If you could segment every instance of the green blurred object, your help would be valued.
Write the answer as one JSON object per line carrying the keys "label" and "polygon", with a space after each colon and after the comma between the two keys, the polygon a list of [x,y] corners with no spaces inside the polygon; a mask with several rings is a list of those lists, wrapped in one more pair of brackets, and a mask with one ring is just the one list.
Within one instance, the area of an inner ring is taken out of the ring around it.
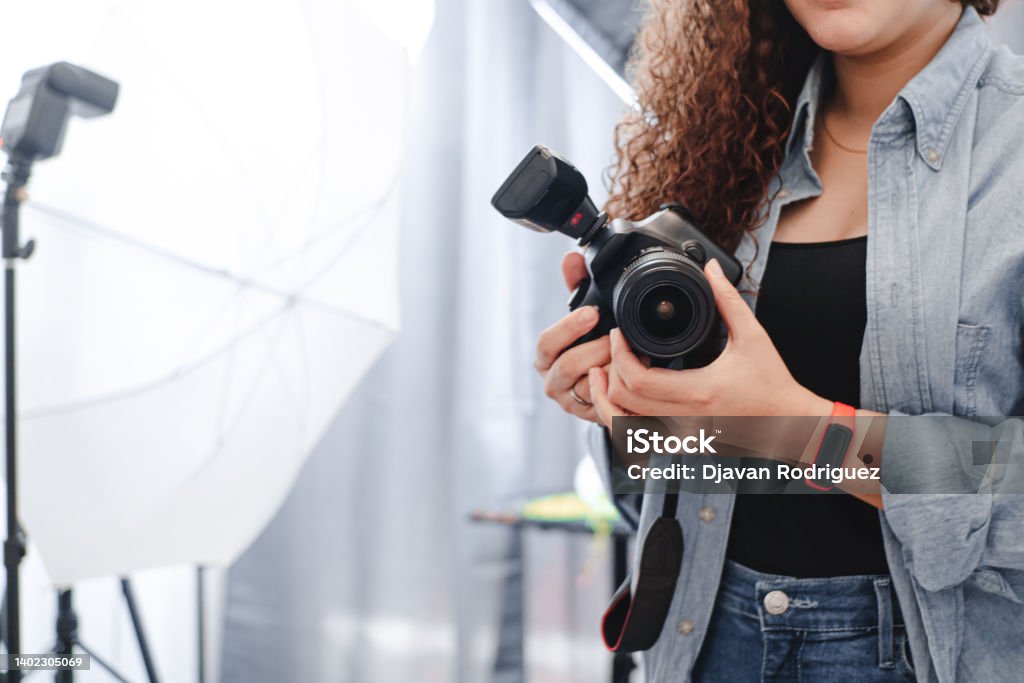
{"label": "green blurred object", "polygon": [[602,497],[596,506],[583,500],[574,492],[566,492],[530,499],[522,505],[520,512],[523,519],[533,521],[558,522],[584,522],[595,528],[613,525],[620,520],[616,509],[606,497]]}

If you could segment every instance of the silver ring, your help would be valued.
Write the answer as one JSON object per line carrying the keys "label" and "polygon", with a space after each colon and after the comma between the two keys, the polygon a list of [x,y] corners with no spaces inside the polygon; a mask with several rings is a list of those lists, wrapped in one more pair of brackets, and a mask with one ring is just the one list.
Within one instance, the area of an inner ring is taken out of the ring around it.
{"label": "silver ring", "polygon": [[577,380],[577,383],[573,385],[570,392],[572,397],[576,402],[585,407],[589,408],[594,405],[584,399],[577,393],[576,386],[580,380]]}

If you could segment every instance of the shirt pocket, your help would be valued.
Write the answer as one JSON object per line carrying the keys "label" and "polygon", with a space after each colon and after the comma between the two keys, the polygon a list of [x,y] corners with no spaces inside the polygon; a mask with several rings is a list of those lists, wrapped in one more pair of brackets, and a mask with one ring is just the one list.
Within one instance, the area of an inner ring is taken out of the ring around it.
{"label": "shirt pocket", "polygon": [[997,570],[990,567],[983,566],[973,572],[969,579],[975,586],[988,593],[1001,596],[1019,604],[1024,604],[1024,600],[1018,595],[1018,590],[1014,588],[1014,582],[1019,587],[1024,579],[1024,572],[1012,570]]}
{"label": "shirt pocket", "polygon": [[976,395],[978,368],[991,335],[990,326],[959,323],[957,327],[956,344],[956,357],[954,377],[954,414],[964,416],[977,416],[977,399]]}

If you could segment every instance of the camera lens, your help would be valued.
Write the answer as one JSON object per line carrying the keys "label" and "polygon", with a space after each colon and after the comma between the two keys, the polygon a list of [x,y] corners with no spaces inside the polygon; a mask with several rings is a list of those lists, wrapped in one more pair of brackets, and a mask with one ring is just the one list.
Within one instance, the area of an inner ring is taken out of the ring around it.
{"label": "camera lens", "polygon": [[658,285],[645,295],[638,303],[638,318],[640,325],[654,337],[662,339],[670,339],[680,336],[693,321],[694,305],[688,293],[671,284]]}
{"label": "camera lens", "polygon": [[635,351],[656,358],[674,358],[690,352],[706,339],[714,319],[714,306],[712,293],[699,265],[682,253],[667,248],[652,248],[642,253],[625,268],[616,285],[613,295],[613,308],[619,327]]}

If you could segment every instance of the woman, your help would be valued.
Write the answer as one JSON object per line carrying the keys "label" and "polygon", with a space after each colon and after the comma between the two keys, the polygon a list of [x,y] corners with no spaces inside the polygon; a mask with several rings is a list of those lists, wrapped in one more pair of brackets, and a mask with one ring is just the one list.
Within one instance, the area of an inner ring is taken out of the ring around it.
{"label": "woman", "polygon": [[[608,426],[613,415],[831,415],[847,403],[885,428],[871,432],[860,451],[898,460],[908,444],[993,442],[1020,465],[1021,420],[1005,418],[982,424],[948,416],[1019,415],[1024,407],[1024,301],[1024,200],[1017,186],[1024,174],[1024,60],[991,45],[978,14],[993,14],[998,0],[809,0],[763,1],[656,0],[641,34],[635,67],[640,109],[620,124],[610,214],[637,219],[669,201],[684,202],[719,243],[733,249],[748,271],[742,298],[712,262],[706,271],[728,334],[721,355],[706,367],[678,372],[645,366],[618,334],[565,350],[598,322],[596,310],[577,310],[541,334],[536,362],[548,395],[578,417]],[[645,661],[649,681],[845,680],[1020,681],[1024,667],[1024,495],[894,495],[877,485],[854,496],[681,496],[677,513],[687,545],[680,578],[663,633]],[[947,415],[942,431],[913,432],[903,415]],[[585,275],[580,255],[569,254],[562,265],[568,286]],[[641,537],[662,506],[647,495],[639,523]],[[594,455],[607,458],[603,437],[594,438]]]}

